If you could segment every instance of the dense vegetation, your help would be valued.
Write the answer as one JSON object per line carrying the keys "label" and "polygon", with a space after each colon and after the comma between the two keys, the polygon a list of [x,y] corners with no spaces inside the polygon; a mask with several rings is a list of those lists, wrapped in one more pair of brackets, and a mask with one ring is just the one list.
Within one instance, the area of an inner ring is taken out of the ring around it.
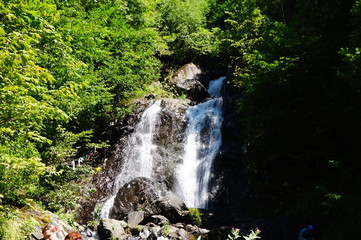
{"label": "dense vegetation", "polygon": [[[271,193],[276,201],[270,202],[269,211],[258,213],[271,215],[286,214],[298,216],[321,226],[320,239],[358,236],[357,218],[360,213],[360,170],[357,163],[361,144],[361,73],[360,62],[361,2],[348,0],[293,1],[273,0],[105,0],[92,1],[76,0],[71,1],[55,0],[40,1],[0,0],[0,238],[15,236],[5,230],[14,221],[20,221],[18,209],[36,204],[52,211],[67,213],[76,210],[77,198],[70,201],[66,196],[71,192],[87,195],[72,181],[95,171],[89,166],[73,169],[70,162],[80,154],[108,146],[109,135],[105,134],[113,123],[120,120],[131,111],[128,105],[130,100],[154,88],[154,83],[161,80],[161,73],[165,70],[203,55],[217,57],[235,69],[232,83],[243,93],[238,106],[245,142],[248,147],[242,163],[248,166],[250,179],[263,190]],[[24,227],[13,240],[26,233],[30,228]]]}
{"label": "dense vegetation", "polygon": [[354,238],[359,235],[356,224],[361,209],[357,204],[361,199],[359,169],[357,165],[360,148],[360,86],[359,53],[360,1],[304,1],[278,2],[279,7],[275,8],[277,1],[259,1],[258,6],[251,6],[251,1],[246,6],[232,11],[231,17],[226,20],[231,26],[226,32],[231,44],[228,49],[236,67],[234,83],[242,89],[244,94],[239,103],[248,148],[245,158],[254,173],[249,175],[261,182],[263,190],[271,193],[275,201],[268,206],[271,212],[299,216],[320,226],[320,238]]}

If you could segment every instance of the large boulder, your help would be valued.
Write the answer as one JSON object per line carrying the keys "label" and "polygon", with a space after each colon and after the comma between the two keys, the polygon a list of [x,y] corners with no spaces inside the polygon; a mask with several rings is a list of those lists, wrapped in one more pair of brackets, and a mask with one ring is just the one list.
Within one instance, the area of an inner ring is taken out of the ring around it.
{"label": "large boulder", "polygon": [[126,236],[124,228],[127,224],[123,221],[120,221],[112,219],[101,219],[100,223],[98,227],[98,235],[100,240],[104,240],[121,239],[125,239]]}
{"label": "large boulder", "polygon": [[175,222],[184,220],[185,216],[186,216],[187,208],[184,202],[178,197],[174,194],[170,193],[169,194],[156,200],[152,203],[152,206],[155,212],[154,213],[165,216],[168,219],[172,222]]}
{"label": "large boulder", "polygon": [[[154,182],[149,179],[143,178],[138,178],[126,184],[121,188],[119,190],[115,198],[113,207],[109,217],[116,219],[123,219],[127,217],[132,219],[132,225],[136,225],[142,221],[143,219],[153,215],[161,215],[173,222],[184,220],[187,215],[187,208],[184,202],[178,197],[172,193],[169,193],[165,196],[160,196]],[[134,217],[139,215],[139,211],[141,211],[141,217]],[[133,218],[139,219],[137,221]]]}
{"label": "large boulder", "polygon": [[152,202],[159,198],[159,194],[157,189],[154,184],[150,179],[142,178],[137,178],[127,183],[120,188],[115,198],[113,207],[110,213],[110,217],[116,219],[122,219],[129,215],[127,214],[138,210],[144,210],[148,209]]}
{"label": "large boulder", "polygon": [[186,94],[189,99],[198,102],[202,102],[206,97],[210,97],[206,89],[199,80],[202,76],[204,74],[199,66],[193,63],[189,63],[180,68],[169,80],[171,84],[173,84],[179,95]]}

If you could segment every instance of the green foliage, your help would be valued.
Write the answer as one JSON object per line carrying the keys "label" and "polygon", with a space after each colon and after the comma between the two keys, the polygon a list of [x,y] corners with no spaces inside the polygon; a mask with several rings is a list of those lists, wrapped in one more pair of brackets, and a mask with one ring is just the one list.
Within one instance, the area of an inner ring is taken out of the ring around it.
{"label": "green foliage", "polygon": [[162,234],[163,236],[167,236],[171,233],[169,225],[164,225],[162,229]]}
{"label": "green foliage", "polygon": [[74,211],[79,205],[79,200],[87,198],[89,192],[85,191],[82,186],[82,182],[78,179],[86,179],[85,177],[90,175],[92,173],[92,169],[88,166],[84,165],[75,167],[74,169],[68,165],[62,165],[57,167],[56,172],[52,173],[48,173],[44,175],[41,179],[41,186],[38,190],[40,195],[38,197],[49,210],[56,212],[60,212],[64,214],[70,213]]}
{"label": "green foliage", "polygon": [[203,214],[200,209],[194,208],[189,208],[189,210],[190,218],[199,225],[201,225],[203,220]]}
{"label": "green foliage", "polygon": [[96,221],[88,221],[87,224],[87,226],[94,230],[95,229],[96,229],[99,223]]}
{"label": "green foliage", "polygon": [[41,161],[36,145],[39,144],[48,144],[52,141],[41,135],[41,131],[44,127],[44,123],[49,119],[54,119],[65,120],[67,115],[59,109],[49,104],[52,98],[50,93],[45,90],[43,86],[54,81],[53,76],[34,62],[37,55],[37,51],[32,49],[33,44],[37,42],[40,37],[36,28],[25,29],[28,31],[22,33],[24,25],[34,17],[27,9],[21,9],[21,6],[9,5],[6,7],[0,4],[0,15],[4,15],[4,24],[1,33],[1,41],[6,44],[0,45],[0,80],[1,84],[0,93],[0,121],[1,125],[0,132],[0,181],[1,185],[0,190],[3,199],[2,201],[6,204],[10,203],[21,204],[26,197],[35,191],[39,176],[44,172],[45,168]]}
{"label": "green foliage", "polygon": [[[264,0],[256,1],[219,1],[213,0],[213,13],[209,23],[212,27],[222,25],[222,52],[235,66],[233,83],[242,91],[242,98],[238,100],[238,109],[240,113],[244,136],[248,144],[245,161],[249,168],[249,175],[264,186],[263,190],[274,192],[277,203],[284,202],[281,212],[315,220],[321,224],[343,224],[337,221],[349,213],[348,218],[354,219],[356,215],[347,210],[348,199],[359,199],[358,184],[351,180],[351,176],[356,177],[359,171],[358,161],[360,138],[354,131],[360,127],[360,76],[359,55],[360,5],[360,1],[298,1],[294,4],[281,1]],[[340,238],[344,237],[336,230],[326,234],[328,238],[335,234]],[[348,187],[339,183],[347,183]],[[351,229],[348,234],[353,235]]]}
{"label": "green foliage", "polygon": [[[1,166],[2,170],[0,174],[1,188],[4,204],[23,204],[25,198],[36,194],[40,176],[51,169],[45,166],[41,161],[40,149],[48,147],[54,143],[55,136],[50,137],[45,132],[53,123],[57,125],[67,124],[70,117],[62,107],[64,103],[77,97],[76,93],[79,89],[78,85],[69,81],[57,89],[51,88],[57,81],[47,69],[37,63],[38,59],[45,55],[37,47],[45,38],[44,36],[54,36],[53,27],[39,15],[48,11],[53,12],[54,6],[46,3],[37,5],[8,4],[6,7],[1,5],[0,14],[5,16],[1,39],[4,44],[0,46],[1,66],[0,78],[1,82],[0,95],[0,110],[1,120],[0,138]],[[51,37],[52,42],[55,37]],[[45,14],[44,18],[49,16]]]}
{"label": "green foliage", "polygon": [[[159,7],[160,15],[159,26],[162,37],[169,47],[169,52],[165,51],[160,53],[164,55],[171,54],[174,59],[181,62],[183,61],[190,60],[196,56],[207,55],[213,54],[217,49],[217,40],[214,35],[217,29],[209,29],[205,28],[206,24],[206,16],[208,9],[208,1],[202,0],[185,0],[187,1],[179,0],[168,0],[162,2]],[[191,11],[184,11],[187,9]]]}
{"label": "green foliage", "polygon": [[28,237],[35,227],[39,226],[39,222],[37,221],[33,218],[26,215],[22,215],[20,212],[16,213],[12,210],[10,210],[5,216],[1,211],[0,214],[0,238],[2,239],[13,240],[25,239]]}
{"label": "green foliage", "polygon": [[[194,32],[198,29],[197,28],[203,25],[205,21],[205,15],[207,7],[207,1],[202,0],[190,1],[189,0],[183,1],[178,0],[172,1],[168,0],[163,2],[160,4],[161,20],[161,24],[162,30],[168,33],[182,34],[186,34]],[[186,9],[190,9],[193,11],[183,11]]]}
{"label": "green foliage", "polygon": [[257,227],[254,231],[253,229],[250,231],[252,232],[247,235],[241,236],[240,233],[240,229],[236,228],[232,228],[231,230],[231,234],[232,235],[228,234],[227,240],[233,240],[238,239],[242,237],[246,240],[251,240],[260,239],[260,237],[258,236],[261,232]]}
{"label": "green foliage", "polygon": [[241,237],[240,233],[240,229],[236,228],[232,228],[231,233],[231,235],[228,234],[227,240],[233,240],[237,239]]}
{"label": "green foliage", "polygon": [[261,13],[260,9],[255,5],[254,1],[243,0],[239,4],[235,5],[228,11],[226,11],[227,15],[227,19],[225,20],[226,28],[225,26],[226,31],[221,32],[221,38],[223,42],[222,47],[223,52],[225,53],[236,61],[236,63],[244,61],[243,56],[248,53],[252,52],[259,44],[263,42],[262,34],[263,30],[269,23],[269,21],[267,17]]}
{"label": "green foliage", "polygon": [[[158,81],[161,63],[155,57],[160,38],[156,29],[156,1],[39,1],[21,2],[15,1],[0,2],[0,165],[0,186],[1,214],[6,212],[9,206],[27,206],[27,199],[34,199],[41,202],[48,209],[60,212],[64,215],[71,214],[78,205],[78,199],[87,197],[87,193],[79,183],[79,179],[92,174],[91,168],[85,165],[74,169],[70,168],[71,160],[80,150],[85,151],[107,147],[107,139],[95,138],[108,129],[109,123],[130,113],[128,102],[135,96],[134,92],[143,90],[154,81]],[[19,239],[23,237],[17,236],[5,239]]]}
{"label": "green foliage", "polygon": [[44,164],[42,164],[35,148],[31,143],[26,144],[22,141],[18,142],[13,141],[0,145],[0,192],[3,204],[23,204],[26,197],[27,197],[36,192],[39,182],[39,178],[47,169]]}
{"label": "green foliage", "polygon": [[261,238],[257,235],[259,235],[261,231],[257,228],[254,230],[252,229],[250,234],[242,237],[246,240],[252,240],[259,239]]}
{"label": "green foliage", "polygon": [[[109,106],[111,100],[115,99],[117,105],[122,100],[129,97],[129,93],[139,88],[142,88],[143,84],[158,79],[159,63],[153,56],[156,49],[157,32],[151,27],[140,28],[140,29],[129,27],[129,13],[124,10],[124,6],[107,4],[97,8],[90,10],[89,16],[83,18],[75,17],[74,18],[71,11],[64,19],[61,27],[65,33],[72,36],[70,43],[73,47],[75,55],[87,63],[92,72],[90,72],[95,78],[91,79],[91,84],[88,90],[96,88],[97,92],[86,91],[83,99],[87,99],[92,100],[92,104],[98,106]],[[99,109],[94,107],[81,113],[99,116]],[[134,4],[132,12],[136,10]]]}
{"label": "green foliage", "polygon": [[61,209],[57,212],[56,213],[57,217],[58,217],[64,221],[69,224],[69,225],[74,227],[73,223],[75,222],[75,217],[76,213],[75,212],[71,212],[65,213],[64,214],[63,209]]}
{"label": "green foliage", "polygon": [[[93,173],[88,165],[71,169],[71,161],[80,151],[88,153],[91,148],[107,148],[111,122],[119,121],[132,111],[128,104],[132,99],[152,92],[161,97],[173,97],[159,83],[161,63],[157,56],[169,65],[192,60],[200,56],[216,55],[235,68],[234,78],[230,80],[242,93],[242,99],[237,99],[245,142],[249,143],[245,157],[250,177],[257,179],[270,191],[277,192],[276,200],[283,203],[281,211],[308,219],[312,217],[318,223],[329,222],[335,230],[324,234],[329,238],[342,238],[344,232],[351,232],[359,211],[357,207],[360,197],[359,175],[358,158],[360,154],[361,93],[361,79],[360,1],[344,0],[317,1],[249,0],[134,0],[63,1],[57,0],[39,1],[0,1],[0,211],[0,239],[22,239],[29,228],[16,233],[10,226],[18,222],[33,226],[8,211],[14,207],[29,206],[29,199],[40,201],[47,208],[71,217],[80,197],[88,197],[78,180]],[[200,211],[190,210],[195,221],[200,222],[202,217]],[[348,227],[337,219],[350,219]],[[339,231],[338,224],[348,231]]]}

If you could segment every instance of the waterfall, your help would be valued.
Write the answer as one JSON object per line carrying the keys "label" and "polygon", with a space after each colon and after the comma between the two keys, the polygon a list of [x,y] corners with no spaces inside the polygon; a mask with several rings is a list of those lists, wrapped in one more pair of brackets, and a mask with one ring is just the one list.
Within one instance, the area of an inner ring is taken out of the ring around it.
{"label": "waterfall", "polygon": [[221,145],[222,140],[221,129],[223,119],[222,114],[222,108],[223,100],[221,96],[221,92],[225,76],[209,82],[208,92],[214,98],[208,101],[189,108],[187,110],[188,125],[187,126],[183,160],[178,166],[176,171],[177,185],[175,191],[184,201],[187,207],[202,208],[207,210],[208,196],[208,186],[212,165]]}
{"label": "waterfall", "polygon": [[159,125],[159,113],[161,109],[160,100],[159,100],[145,110],[141,116],[140,122],[136,125],[134,131],[128,141],[127,147],[125,150],[124,163],[119,173],[115,179],[111,196],[106,200],[101,210],[100,218],[109,218],[110,211],[113,206],[115,197],[119,189],[126,183],[134,179],[139,177],[152,178],[153,166],[153,157],[157,147],[153,142],[153,138],[157,131],[157,125]]}

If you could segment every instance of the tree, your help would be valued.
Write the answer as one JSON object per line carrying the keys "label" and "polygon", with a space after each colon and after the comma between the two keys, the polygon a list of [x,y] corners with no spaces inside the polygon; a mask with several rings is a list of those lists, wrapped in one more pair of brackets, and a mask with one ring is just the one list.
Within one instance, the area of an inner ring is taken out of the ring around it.
{"label": "tree", "polygon": [[172,58],[181,63],[186,61],[190,61],[197,56],[208,55],[214,53],[217,47],[217,40],[214,35],[216,29],[206,29],[206,15],[209,8],[208,5],[208,1],[204,0],[188,0],[184,1],[180,0],[168,0],[160,3],[159,6],[160,17],[159,24],[160,33],[169,48],[169,52],[165,51],[159,52],[164,56],[170,54]]}
{"label": "tree", "polygon": [[47,169],[41,161],[38,146],[51,144],[51,140],[42,134],[47,121],[68,122],[68,116],[62,109],[57,106],[56,95],[71,89],[65,88],[60,91],[51,91],[46,87],[56,81],[53,76],[47,69],[43,68],[35,63],[40,51],[34,47],[40,41],[42,33],[46,32],[45,22],[38,18],[37,13],[32,11],[24,5],[14,4],[5,5],[0,3],[0,14],[4,22],[0,30],[0,39],[3,44],[0,47],[0,117],[0,150],[1,154],[0,169],[0,176],[1,188],[0,195],[4,204],[24,204],[25,199],[36,192],[39,181],[39,177]]}
{"label": "tree", "polygon": [[[239,110],[248,147],[245,158],[250,169],[257,173],[256,177],[265,186],[264,190],[271,190],[278,201],[285,203],[281,211],[313,219],[321,224],[329,221],[339,226],[343,224],[338,219],[354,219],[358,212],[354,216],[348,208],[357,209],[355,203],[359,197],[358,184],[350,181],[350,176],[357,178],[359,169],[356,167],[359,151],[356,146],[359,142],[358,132],[359,120],[359,99],[358,68],[356,63],[358,59],[358,45],[342,49],[347,64],[345,66],[338,52],[341,47],[347,45],[347,37],[350,33],[350,9],[353,1],[340,2],[342,1],[298,1],[294,8],[287,5],[285,16],[286,21],[278,22],[269,20],[260,9],[267,11],[271,10],[253,3],[242,0],[243,7],[239,10],[232,10],[225,22],[231,23],[226,29],[224,40],[225,46],[224,50],[236,66],[234,83],[244,92],[239,102]],[[328,236],[344,237],[348,235],[353,236],[352,226],[344,226],[348,232],[335,230],[331,233],[322,233]],[[353,10],[355,22],[358,18],[358,2]],[[356,36],[359,23],[355,25],[351,36]],[[358,43],[357,37],[351,37],[351,43]]]}

